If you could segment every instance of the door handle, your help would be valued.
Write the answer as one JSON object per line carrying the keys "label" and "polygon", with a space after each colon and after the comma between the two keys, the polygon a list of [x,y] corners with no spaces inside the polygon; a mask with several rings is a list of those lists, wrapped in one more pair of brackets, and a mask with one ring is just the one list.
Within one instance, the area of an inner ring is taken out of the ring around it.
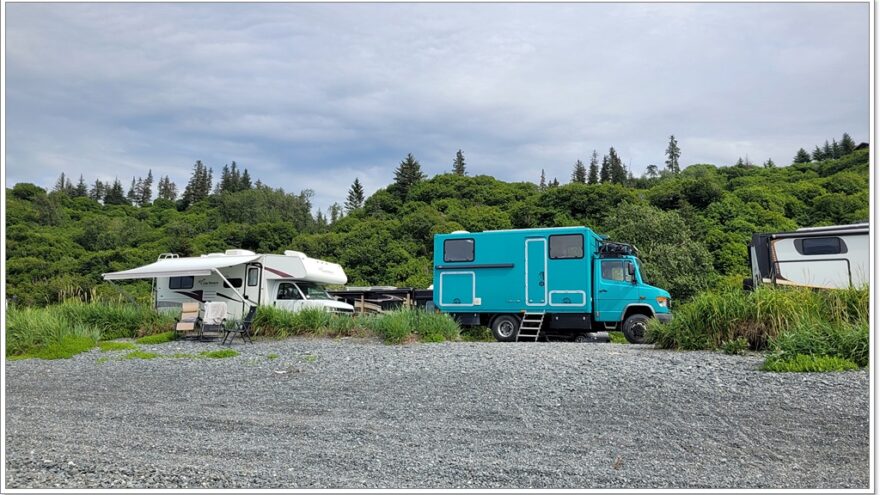
{"label": "door handle", "polygon": [[601,293],[606,292],[608,291],[604,289],[600,289],[598,292]]}

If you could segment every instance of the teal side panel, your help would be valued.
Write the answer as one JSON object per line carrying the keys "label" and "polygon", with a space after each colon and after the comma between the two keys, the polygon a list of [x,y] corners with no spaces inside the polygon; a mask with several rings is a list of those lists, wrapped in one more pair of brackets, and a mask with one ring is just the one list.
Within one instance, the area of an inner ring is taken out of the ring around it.
{"label": "teal side panel", "polygon": [[538,306],[542,307],[547,304],[547,293],[546,282],[547,260],[546,254],[547,246],[547,241],[545,237],[538,237],[525,239],[524,243],[526,252],[525,265],[525,277],[524,284],[526,291],[526,305],[530,307]]}
{"label": "teal side panel", "polygon": [[475,273],[471,271],[449,271],[440,274],[441,282],[439,285],[439,296],[441,304],[447,306],[472,306],[475,289]]}

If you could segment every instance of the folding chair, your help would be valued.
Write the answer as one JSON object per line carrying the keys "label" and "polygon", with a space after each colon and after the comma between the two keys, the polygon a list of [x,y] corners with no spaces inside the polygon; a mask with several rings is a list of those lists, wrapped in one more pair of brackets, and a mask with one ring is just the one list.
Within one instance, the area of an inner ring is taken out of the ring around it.
{"label": "folding chair", "polygon": [[219,338],[222,331],[224,332],[227,313],[227,306],[225,302],[206,302],[203,307],[203,314],[200,320],[201,322],[199,334],[199,339],[202,340]]}
{"label": "folding chair", "polygon": [[191,334],[196,332],[196,327],[198,324],[200,307],[199,303],[183,303],[181,307],[181,313],[176,322],[174,330],[182,337],[187,337],[192,336]]}
{"label": "folding chair", "polygon": [[225,334],[221,343],[225,345],[228,337],[230,346],[234,340],[235,335],[240,335],[243,341],[253,343],[252,341],[250,332],[253,320],[257,311],[257,306],[251,306],[251,307],[246,315],[239,325],[235,328],[228,328],[225,330]]}

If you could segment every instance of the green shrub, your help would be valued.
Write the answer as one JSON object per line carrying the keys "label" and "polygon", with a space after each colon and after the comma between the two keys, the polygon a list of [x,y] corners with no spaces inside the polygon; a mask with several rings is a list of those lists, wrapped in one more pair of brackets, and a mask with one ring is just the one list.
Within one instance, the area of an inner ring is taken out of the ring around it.
{"label": "green shrub", "polygon": [[172,341],[176,339],[176,333],[173,331],[169,331],[165,332],[152,335],[148,335],[143,337],[138,338],[136,341],[141,344],[159,344],[168,342]]}
{"label": "green shrub", "polygon": [[614,332],[609,332],[610,342],[614,344],[627,344],[628,342],[626,338],[622,332],[616,331],[612,331]]}
{"label": "green shrub", "polygon": [[482,326],[477,326],[473,327],[467,327],[462,329],[460,335],[461,340],[467,342],[493,342],[496,340],[489,328]]}
{"label": "green shrub", "polygon": [[844,371],[857,369],[860,367],[853,361],[835,356],[815,355],[807,355],[799,354],[789,358],[770,357],[766,360],[762,369],[773,372],[819,372]]}
{"label": "green shrub", "polygon": [[21,308],[9,306],[6,316],[6,352],[8,356],[25,354],[46,359],[58,359],[50,356],[69,357],[74,350],[79,349],[76,353],[85,351],[93,347],[101,335],[97,328],[78,322],[72,322],[55,307],[41,308]]}
{"label": "green shrub", "polygon": [[68,301],[56,306],[57,310],[70,321],[96,327],[101,331],[101,340],[110,340],[120,338],[131,338],[166,331],[173,327],[174,318],[170,314],[157,312],[149,306],[124,304],[84,303],[76,301]]}
{"label": "green shrub", "polygon": [[234,357],[240,355],[237,351],[230,349],[219,349],[221,350],[205,351],[200,353],[199,355],[206,358],[218,359]]}
{"label": "green shrub", "polygon": [[860,367],[867,366],[869,362],[869,346],[870,334],[867,320],[852,324],[843,322],[828,323],[812,322],[805,322],[792,329],[781,334],[770,342],[770,348],[773,359],[789,360],[799,355],[831,356],[843,359],[856,363]]}
{"label": "green shrub", "polygon": [[97,343],[102,353],[103,352],[115,351],[126,350],[130,350],[137,349],[137,346],[130,342],[103,341]]}

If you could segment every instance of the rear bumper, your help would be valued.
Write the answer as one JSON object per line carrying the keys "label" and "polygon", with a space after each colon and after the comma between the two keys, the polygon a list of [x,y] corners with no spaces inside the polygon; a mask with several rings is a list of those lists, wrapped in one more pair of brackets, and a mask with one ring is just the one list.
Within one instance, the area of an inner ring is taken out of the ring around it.
{"label": "rear bumper", "polygon": [[673,314],[671,313],[656,313],[655,316],[661,323],[666,323],[670,322],[673,318]]}

